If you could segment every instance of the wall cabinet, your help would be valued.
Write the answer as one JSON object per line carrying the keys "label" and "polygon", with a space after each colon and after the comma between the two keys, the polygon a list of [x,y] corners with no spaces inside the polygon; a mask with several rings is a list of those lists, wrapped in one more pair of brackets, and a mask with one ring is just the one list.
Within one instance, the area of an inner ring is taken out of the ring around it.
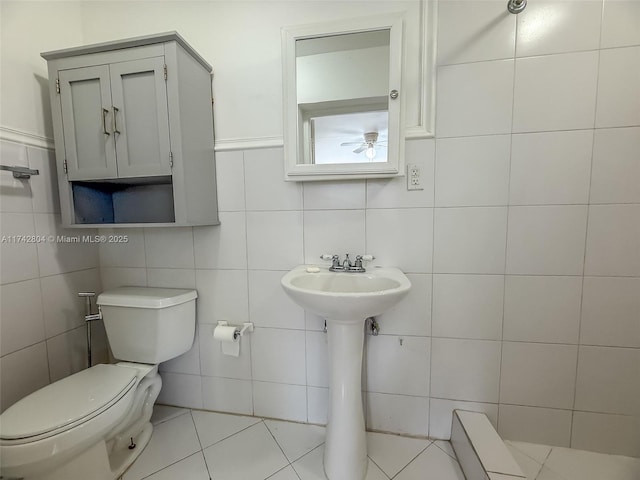
{"label": "wall cabinet", "polygon": [[211,90],[211,67],[175,32],[162,34],[57,51],[41,54],[48,62],[52,111],[63,224],[74,227],[119,226],[218,225],[215,175],[213,117]]}

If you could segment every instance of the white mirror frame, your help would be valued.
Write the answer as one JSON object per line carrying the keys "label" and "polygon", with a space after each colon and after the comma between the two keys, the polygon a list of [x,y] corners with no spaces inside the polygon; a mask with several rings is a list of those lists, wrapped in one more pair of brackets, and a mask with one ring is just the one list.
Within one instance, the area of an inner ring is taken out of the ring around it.
{"label": "white mirror frame", "polygon": [[[282,28],[283,95],[285,181],[313,181],[343,179],[380,178],[399,176],[404,175],[404,110],[405,98],[402,80],[404,50],[403,45],[403,16],[399,14],[384,15],[344,20],[334,22]],[[296,81],[296,41],[298,40],[386,29],[390,31],[389,91],[395,90],[399,92],[398,99],[389,99],[388,162],[339,164],[308,164],[298,163],[302,139],[298,138],[299,126]]]}

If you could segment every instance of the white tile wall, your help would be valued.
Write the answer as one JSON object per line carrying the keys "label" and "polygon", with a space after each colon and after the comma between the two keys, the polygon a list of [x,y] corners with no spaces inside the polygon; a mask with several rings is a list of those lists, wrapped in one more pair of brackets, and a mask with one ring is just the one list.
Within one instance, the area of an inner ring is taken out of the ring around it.
{"label": "white tile wall", "polygon": [[509,178],[509,168],[511,141],[510,135],[489,135],[489,136],[442,139],[437,140],[437,153],[435,178],[436,192],[435,204],[437,207],[506,205],[508,200]]}
{"label": "white tile wall", "polygon": [[[76,296],[79,291],[94,291],[99,294],[102,288],[98,268],[98,244],[64,243],[57,239],[56,235],[77,236],[95,234],[90,230],[77,231],[60,228],[58,191],[53,151],[0,140],[0,160],[3,165],[18,165],[38,169],[40,173],[28,181],[15,179],[5,171],[0,177],[0,234],[3,238],[0,247],[0,317],[0,412],[30,393],[50,383],[86,367],[86,329],[84,325],[84,302]],[[106,342],[102,325],[94,323],[93,348],[94,360],[103,362],[106,357]]]}
{"label": "white tile wall", "polygon": [[[54,352],[77,332],[75,286],[95,279],[97,264],[104,289],[125,284],[198,288],[199,336],[190,353],[164,365],[161,401],[173,404],[323,423],[327,412],[326,350],[321,318],[305,314],[279,290],[279,277],[295,264],[313,262],[323,253],[376,254],[375,264],[397,264],[407,271],[415,289],[395,309],[380,317],[381,337],[366,340],[372,351],[402,367],[404,375],[381,368],[366,380],[377,390],[366,393],[368,427],[417,435],[448,434],[446,424],[453,404],[490,412],[507,438],[602,449],[594,435],[610,438],[613,424],[624,438],[632,437],[624,413],[638,393],[629,359],[639,351],[637,323],[637,281],[640,276],[638,167],[640,12],[636,2],[599,1],[589,2],[532,2],[520,16],[509,15],[501,2],[440,2],[435,139],[409,140],[406,145],[406,161],[421,165],[424,190],[407,192],[405,178],[307,184],[284,181],[281,147],[217,153],[218,193],[222,225],[171,230],[125,229],[129,242],[82,249],[75,245],[2,245],[2,284],[39,280],[43,307],[44,338],[31,345],[31,325],[6,336],[3,316],[2,342],[21,344],[20,349],[2,356],[2,407],[56,376],[78,367],[70,357],[45,355],[47,338]],[[2,175],[2,232],[57,232],[58,209],[50,152],[2,144],[2,152],[45,173],[26,186]],[[241,359],[220,358],[209,332],[218,320],[252,321],[258,326]],[[13,369],[31,354],[26,377],[17,379]],[[590,361],[598,364],[593,378],[585,373]],[[615,399],[603,398],[600,386]]]}
{"label": "white tile wall", "polygon": [[593,128],[595,112],[598,60],[598,51],[521,58],[516,60],[514,101],[513,108],[513,132],[533,132]]}
{"label": "white tile wall", "polygon": [[509,133],[511,129],[514,73],[513,60],[498,60],[500,61],[482,62],[438,67],[437,86],[436,129],[439,137],[452,137],[491,134]]}

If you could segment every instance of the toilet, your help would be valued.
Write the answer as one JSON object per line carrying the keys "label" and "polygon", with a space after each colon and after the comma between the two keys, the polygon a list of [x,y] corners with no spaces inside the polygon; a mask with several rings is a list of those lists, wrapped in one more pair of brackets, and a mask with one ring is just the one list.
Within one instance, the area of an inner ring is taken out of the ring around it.
{"label": "toilet", "polygon": [[150,420],[154,403],[161,389],[161,379],[158,373],[158,364],[187,352],[194,342],[196,290],[135,287],[120,287],[100,294],[97,299],[112,352],[122,362],[115,364],[99,364],[46,386],[17,402],[0,415],[0,472],[2,479],[49,480],[116,480],[135,461],[149,441],[152,431]]}

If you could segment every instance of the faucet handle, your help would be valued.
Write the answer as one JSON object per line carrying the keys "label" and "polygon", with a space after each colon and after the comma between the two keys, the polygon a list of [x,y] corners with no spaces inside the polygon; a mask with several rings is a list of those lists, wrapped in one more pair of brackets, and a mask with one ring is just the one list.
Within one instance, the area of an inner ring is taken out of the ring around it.
{"label": "faucet handle", "polygon": [[375,256],[367,254],[363,255],[360,255],[361,259],[364,261],[371,261],[375,259]]}

